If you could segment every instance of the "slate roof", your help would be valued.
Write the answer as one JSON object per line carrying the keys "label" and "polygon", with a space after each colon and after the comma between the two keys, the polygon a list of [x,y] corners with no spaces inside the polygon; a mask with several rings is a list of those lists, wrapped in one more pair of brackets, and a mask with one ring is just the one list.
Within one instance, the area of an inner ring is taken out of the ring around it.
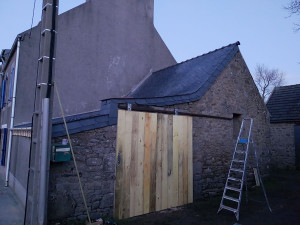
{"label": "slate roof", "polygon": [[237,42],[208,53],[186,61],[153,73],[153,74],[146,79],[137,89],[127,96],[131,98],[140,98],[149,99],[164,98],[168,102],[168,97],[171,97],[175,100],[183,100],[194,101],[200,99],[206,92],[239,50],[238,45],[241,43]]}
{"label": "slate roof", "polygon": [[[238,46],[240,42],[237,42],[208,53],[186,61],[156,72],[151,75],[135,90],[125,98],[115,98],[102,100],[100,110],[92,112],[69,116],[66,119],[70,134],[117,124],[118,104],[123,103],[128,103],[140,105],[161,106],[173,105],[183,103],[199,100],[207,91],[236,54],[239,50]],[[52,120],[52,137],[56,137],[66,135],[64,124],[62,118],[57,118]],[[25,127],[31,126],[31,124],[25,124],[15,127]]]}
{"label": "slate roof", "polygon": [[296,84],[298,85],[285,86],[277,87],[275,88],[266,105],[271,115],[270,120],[271,123],[295,122],[300,122],[300,84]]}
{"label": "slate roof", "polygon": [[[78,133],[80,132],[94,129],[108,126],[114,124],[110,124],[109,119],[109,114],[104,113],[103,115],[101,111],[97,110],[99,111],[90,112],[76,115],[67,116],[66,119],[67,124],[68,128],[70,134]],[[66,133],[64,123],[62,118],[56,118],[52,119],[52,137],[57,137],[66,135]],[[25,123],[27,124],[16,125],[15,128],[31,127],[31,123]]]}

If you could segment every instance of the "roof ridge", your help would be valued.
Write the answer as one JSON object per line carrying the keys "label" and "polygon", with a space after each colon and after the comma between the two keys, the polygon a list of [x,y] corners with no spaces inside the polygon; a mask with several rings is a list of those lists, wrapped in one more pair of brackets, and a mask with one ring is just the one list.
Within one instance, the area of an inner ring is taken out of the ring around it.
{"label": "roof ridge", "polygon": [[175,64],[161,69],[157,71],[153,72],[153,74],[157,72],[164,71],[162,70],[168,69],[172,67],[174,67],[178,65],[183,64],[190,61],[201,57],[215,52],[223,49],[233,45],[238,45],[236,46],[240,45],[240,43],[238,40],[237,42],[229,44],[230,45],[223,46],[220,48],[218,48],[216,49],[203,54],[192,58],[186,60]]}
{"label": "roof ridge", "polygon": [[295,84],[291,85],[279,86],[275,87],[276,88],[283,88],[288,87],[299,86],[300,88],[300,84]]}

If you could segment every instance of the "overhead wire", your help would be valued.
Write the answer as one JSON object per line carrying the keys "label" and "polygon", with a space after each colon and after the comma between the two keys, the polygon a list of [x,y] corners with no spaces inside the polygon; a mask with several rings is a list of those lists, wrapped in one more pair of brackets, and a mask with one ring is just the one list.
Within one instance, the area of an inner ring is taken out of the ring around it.
{"label": "overhead wire", "polygon": [[34,2],[32,14],[31,26],[29,34],[29,37],[31,37],[32,28],[33,26],[33,22],[35,14],[35,12],[36,0],[34,0]]}
{"label": "overhead wire", "polygon": [[64,113],[63,108],[60,97],[57,86],[57,85],[55,82],[54,86],[60,108],[64,124],[66,133],[67,135],[68,140],[70,147],[75,168],[78,179],[81,192],[83,201],[85,206],[86,211],[89,223],[90,224],[91,224],[91,220],[89,212],[87,205],[86,199],[84,193],[82,183],[81,181],[75,156],[73,149],[71,140],[69,132],[66,121]]}

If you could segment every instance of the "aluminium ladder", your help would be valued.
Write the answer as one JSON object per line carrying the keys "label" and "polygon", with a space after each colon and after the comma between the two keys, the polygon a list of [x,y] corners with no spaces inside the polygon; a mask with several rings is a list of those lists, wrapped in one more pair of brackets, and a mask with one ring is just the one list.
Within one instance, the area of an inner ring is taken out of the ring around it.
{"label": "aluminium ladder", "polygon": [[218,213],[223,209],[231,211],[235,214],[237,220],[239,220],[239,214],[242,195],[242,191],[245,178],[247,160],[248,156],[249,146],[251,138],[251,133],[253,122],[253,118],[243,118],[238,137],[236,143],[227,178],[223,194]]}
{"label": "aluminium ladder", "polygon": [[[242,192],[244,181],[246,181],[246,167],[249,149],[249,145],[252,144],[254,152],[259,180],[261,184],[268,207],[271,213],[272,212],[266,193],[259,171],[258,161],[255,146],[253,141],[251,137],[251,133],[253,124],[253,118],[243,118],[239,133],[237,139],[233,156],[231,162],[223,194],[218,213],[223,209],[231,211],[235,214],[237,220],[239,220],[239,214],[242,195]],[[246,186],[246,193],[247,191],[247,184]]]}

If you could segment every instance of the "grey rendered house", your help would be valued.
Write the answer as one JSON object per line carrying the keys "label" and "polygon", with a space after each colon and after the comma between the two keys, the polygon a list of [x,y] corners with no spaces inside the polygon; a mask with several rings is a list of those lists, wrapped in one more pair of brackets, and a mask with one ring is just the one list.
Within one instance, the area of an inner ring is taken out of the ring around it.
{"label": "grey rendered house", "polygon": [[[55,74],[55,82],[61,94],[71,139],[90,213],[93,219],[106,215],[114,215],[119,218],[125,218],[191,202],[195,199],[206,198],[220,193],[223,189],[233,151],[234,144],[242,117],[250,117],[254,118],[253,138],[257,144],[262,170],[267,172],[270,160],[270,143],[268,113],[236,42],[184,62],[177,63],[153,26],[153,0],[124,2],[116,0],[104,1],[91,0],[59,16]],[[32,30],[31,38],[23,33],[17,38],[5,63],[1,82],[12,83],[11,72],[14,65],[18,64],[17,77],[14,120],[11,141],[11,156],[9,174],[9,185],[24,205],[26,200],[27,175],[30,144],[30,132],[38,55],[39,25]],[[49,221],[87,219],[73,162],[67,162],[51,163],[50,168],[48,203],[48,217]],[[54,99],[52,137],[53,143],[59,143],[67,137],[55,95]],[[9,88],[6,88],[1,115],[1,129],[10,128],[12,103],[9,103]],[[169,188],[167,193],[163,194],[164,181],[155,178],[164,177],[175,180],[176,185]],[[167,160],[168,170],[164,170],[162,152],[168,148]],[[170,201],[169,192],[178,196],[178,202],[167,204],[163,200]],[[7,143],[2,132],[1,142],[2,148]],[[144,157],[139,164],[135,164],[141,153]],[[123,137],[133,147],[124,146]],[[127,111],[127,104],[131,104],[131,112]],[[150,170],[145,161],[149,159]],[[181,119],[187,122],[176,124]],[[190,151],[186,156],[186,145]],[[182,174],[188,174],[187,180]],[[136,169],[140,164],[143,169]],[[180,135],[184,138],[177,140]],[[122,174],[123,168],[127,172]],[[166,129],[165,133],[160,129]]]}
{"label": "grey rendered house", "polygon": [[295,167],[299,169],[300,165],[300,83],[295,85],[283,86],[275,88],[267,103],[267,107],[271,115],[270,120],[271,126],[272,148],[272,155],[273,163],[277,166],[283,168],[295,168]]}
{"label": "grey rendered house", "polygon": [[[56,52],[55,75],[55,84],[59,89],[66,116],[92,112],[100,108],[100,99],[124,96],[128,94],[134,86],[150,73],[176,63],[176,62],[156,30],[153,23],[153,8],[154,0],[124,2],[115,0],[113,1],[89,1],[58,16],[58,30]],[[25,204],[26,187],[30,141],[30,130],[21,127],[25,124],[31,123],[33,112],[37,70],[39,54],[40,24],[31,30],[19,34],[16,38],[9,53],[3,51],[3,67],[1,73],[2,96],[1,101],[1,148],[3,153],[3,170],[7,169],[8,154],[11,148],[11,159],[7,182],[11,188],[15,190],[22,203]],[[56,97],[54,95],[53,118],[57,118],[61,116]],[[14,128],[14,134],[10,137],[9,132],[10,128]]]}

